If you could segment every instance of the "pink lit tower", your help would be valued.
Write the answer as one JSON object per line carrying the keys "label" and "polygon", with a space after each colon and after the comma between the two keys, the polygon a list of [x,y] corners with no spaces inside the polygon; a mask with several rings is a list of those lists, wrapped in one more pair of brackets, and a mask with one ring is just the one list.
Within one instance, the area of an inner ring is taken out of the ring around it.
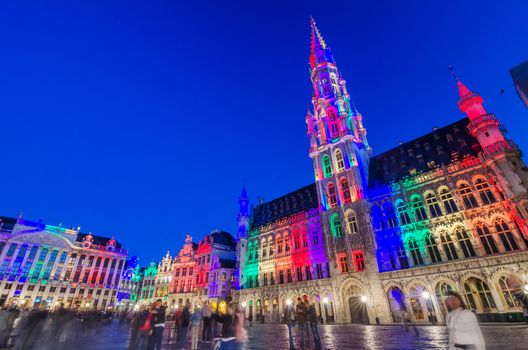
{"label": "pink lit tower", "polygon": [[482,148],[479,159],[493,170],[494,175],[492,179],[498,189],[509,203],[510,216],[516,221],[526,239],[528,239],[528,197],[526,191],[528,183],[528,177],[524,164],[520,159],[520,152],[513,142],[505,138],[501,130],[499,121],[494,114],[488,113],[483,105],[483,98],[477,93],[472,91],[462,83],[456,74],[452,71],[455,77],[460,98],[458,102],[459,109],[469,118],[468,130],[478,141]]}
{"label": "pink lit tower", "polygon": [[378,272],[374,252],[373,234],[370,223],[370,205],[365,197],[368,186],[368,166],[371,149],[367,141],[366,131],[362,123],[362,116],[353,105],[346,87],[346,82],[338,68],[332,54],[317,27],[315,21],[311,19],[310,77],[313,85],[313,95],[312,99],[313,111],[308,111],[306,118],[310,143],[310,154],[313,164],[321,218],[326,236],[326,253],[330,263],[330,269],[333,276],[345,276],[350,273],[367,271]]}

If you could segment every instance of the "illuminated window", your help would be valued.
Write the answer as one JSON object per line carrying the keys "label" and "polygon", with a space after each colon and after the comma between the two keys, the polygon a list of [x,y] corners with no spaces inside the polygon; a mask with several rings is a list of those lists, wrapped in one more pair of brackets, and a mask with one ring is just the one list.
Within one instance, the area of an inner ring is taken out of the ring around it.
{"label": "illuminated window", "polygon": [[308,247],[308,242],[306,229],[303,226],[301,234],[302,238],[302,244],[304,248]]}
{"label": "illuminated window", "polygon": [[413,260],[414,265],[422,265],[423,263],[423,259],[420,252],[418,245],[415,239],[411,239],[410,241],[409,239],[408,245],[411,256]]}
{"label": "illuminated window", "polygon": [[343,156],[341,149],[337,149],[335,153],[336,164],[337,172],[340,172],[344,170],[345,166]]}
{"label": "illuminated window", "polygon": [[305,272],[306,280],[308,281],[312,280],[312,275],[311,271],[310,266],[306,266],[305,268]]}
{"label": "illuminated window", "polygon": [[476,199],[472,193],[471,189],[468,184],[463,183],[465,184],[461,184],[458,188],[459,193],[462,198],[465,208],[468,209],[476,208],[478,205]]}
{"label": "illuminated window", "polygon": [[357,232],[358,230],[357,220],[355,212],[351,210],[348,210],[346,216],[347,220],[348,232],[352,234]]}
{"label": "illuminated window", "polygon": [[406,251],[404,247],[402,242],[401,241],[397,249],[397,253],[398,259],[400,266],[402,269],[410,267],[409,266],[408,260],[407,256]]}
{"label": "illuminated window", "polygon": [[222,280],[224,283],[227,279],[227,276],[225,272],[223,272],[222,275]]}
{"label": "illuminated window", "polygon": [[330,222],[331,230],[335,238],[336,237],[341,237],[342,235],[342,229],[340,221],[339,214],[338,213],[334,213],[330,218]]}
{"label": "illuminated window", "polygon": [[283,249],[283,241],[281,236],[278,236],[277,239],[277,252],[278,254],[282,253]]}
{"label": "illuminated window", "polygon": [[371,209],[371,212],[372,222],[374,230],[382,230],[386,229],[386,225],[384,220],[383,219],[381,210],[378,205],[374,205]]}
{"label": "illuminated window", "polygon": [[274,274],[272,271],[270,274],[270,285],[275,285],[275,279]]}
{"label": "illuminated window", "polygon": [[347,260],[347,258],[345,254],[340,254],[342,255],[338,255],[338,258],[340,270],[341,273],[348,273],[349,271]]}
{"label": "illuminated window", "polygon": [[322,164],[324,176],[324,178],[327,178],[332,176],[332,171],[330,159],[328,155],[323,155],[322,158]]}
{"label": "illuminated window", "polygon": [[426,237],[425,241],[427,250],[432,263],[437,263],[442,261],[440,251],[439,251],[437,243],[434,236],[430,234]]}
{"label": "illuminated window", "polygon": [[349,186],[348,181],[346,178],[342,178],[340,181],[341,190],[341,194],[343,201],[343,203],[350,203],[351,201],[350,187]]}
{"label": "illuminated window", "polygon": [[498,253],[498,249],[493,237],[489,229],[486,225],[481,222],[480,222],[476,224],[476,230],[479,237],[486,253],[487,254],[494,254]]}
{"label": "illuminated window", "polygon": [[497,219],[494,224],[495,224],[495,229],[506,251],[518,250],[519,248],[514,236],[512,232],[509,228],[507,224],[501,219]]}
{"label": "illuminated window", "polygon": [[397,202],[396,208],[398,213],[398,215],[400,222],[401,225],[407,225],[411,223],[410,217],[408,213],[406,204],[402,201],[398,202]]}
{"label": "illuminated window", "polygon": [[429,210],[431,217],[434,218],[442,215],[440,207],[437,199],[435,195],[431,193],[430,193],[426,195],[425,200],[427,206]]}
{"label": "illuminated window", "polygon": [[337,118],[334,110],[330,110],[327,112],[328,116],[328,125],[330,132],[330,136],[333,138],[339,136],[339,131],[338,120]]}
{"label": "illuminated window", "polygon": [[268,275],[269,274],[265,273],[263,275],[263,286],[267,286],[268,284]]}
{"label": "illuminated window", "polygon": [[423,205],[423,203],[420,197],[415,195],[413,199],[412,197],[411,203],[414,213],[416,220],[419,221],[426,220],[427,218],[427,214]]}
{"label": "illuminated window", "polygon": [[442,202],[446,212],[446,214],[449,214],[457,212],[459,210],[453,197],[453,194],[447,189],[442,189],[439,194],[440,194],[440,199]]}
{"label": "illuminated window", "polygon": [[496,202],[496,199],[491,190],[489,184],[485,180],[481,179],[477,179],[475,182],[475,188],[477,191],[480,197],[483,204],[486,205]]}
{"label": "illuminated window", "polygon": [[294,245],[294,249],[299,249],[300,245],[300,241],[299,230],[296,228],[294,228],[293,233]]}
{"label": "illuminated window", "polygon": [[457,227],[454,232],[460,245],[461,249],[463,253],[465,258],[477,256],[474,249],[467,231],[463,228],[461,227]]}
{"label": "illuminated window", "polygon": [[[521,307],[522,307],[522,304],[515,295],[515,290],[511,287],[509,286],[513,283],[509,282],[510,278],[505,277],[507,276],[502,276],[499,280],[499,289],[501,293],[508,308]],[[514,285],[520,285],[519,281],[515,281]]]}
{"label": "illuminated window", "polygon": [[441,231],[440,236],[441,243],[448,259],[449,260],[454,260],[458,259],[458,255],[456,251],[455,245],[451,238],[450,234],[446,231]]}
{"label": "illuminated window", "polygon": [[290,283],[293,281],[292,276],[291,270],[289,268],[287,271],[287,282]]}
{"label": "illuminated window", "polygon": [[297,267],[296,270],[296,274],[297,280],[298,282],[303,281],[303,277],[301,268],[299,267]]}
{"label": "illuminated window", "polygon": [[316,264],[316,266],[317,278],[319,279],[323,278],[323,273],[322,264]]}
{"label": "illuminated window", "polygon": [[364,255],[362,251],[354,251],[353,254],[353,258],[355,269],[358,272],[364,271],[365,267]]}
{"label": "illuminated window", "polygon": [[330,208],[333,208],[337,206],[337,200],[336,191],[335,187],[333,183],[329,183],[327,186],[327,190],[328,202]]}
{"label": "illuminated window", "polygon": [[[464,286],[464,290],[466,298],[471,309],[479,310],[486,309],[495,309],[496,305],[490,290],[486,282],[474,277],[470,277],[465,283]],[[476,300],[474,296],[478,297]]]}
{"label": "illuminated window", "polygon": [[284,272],[285,271],[281,270],[279,272],[279,284],[284,284]]}
{"label": "illuminated window", "polygon": [[386,202],[383,206],[383,208],[387,222],[388,229],[389,228],[394,228],[398,226],[398,225],[394,208],[390,202]]}

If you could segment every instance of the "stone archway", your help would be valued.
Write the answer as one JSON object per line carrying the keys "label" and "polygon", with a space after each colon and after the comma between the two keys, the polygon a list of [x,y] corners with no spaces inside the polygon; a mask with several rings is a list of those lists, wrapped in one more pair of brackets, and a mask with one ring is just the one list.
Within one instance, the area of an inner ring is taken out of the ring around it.
{"label": "stone archway", "polygon": [[388,289],[387,296],[388,300],[393,322],[398,323],[396,322],[401,322],[403,311],[406,311],[405,299],[405,295],[401,288],[395,286]]}
{"label": "stone archway", "polygon": [[350,320],[351,323],[362,324],[370,324],[367,308],[367,300],[365,295],[363,291],[360,287],[355,284],[350,284],[342,291],[342,299],[347,307],[344,312],[349,312]]}

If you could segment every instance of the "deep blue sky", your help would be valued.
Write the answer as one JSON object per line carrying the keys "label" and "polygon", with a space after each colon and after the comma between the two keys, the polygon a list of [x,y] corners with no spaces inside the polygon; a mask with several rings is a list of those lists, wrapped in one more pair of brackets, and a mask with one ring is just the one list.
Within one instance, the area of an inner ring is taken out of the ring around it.
{"label": "deep blue sky", "polygon": [[14,216],[22,212],[25,218],[72,226],[101,235],[114,235],[134,254],[138,254],[143,264],[162,257],[166,250],[179,251],[185,234],[191,233],[197,240],[214,228],[236,231],[237,200],[244,177],[252,200],[259,194],[268,200],[313,182],[304,117],[311,95],[307,66],[309,50],[309,15],[313,15],[332,50],[358,109],[363,113],[370,143],[377,153],[462,117],[456,106],[457,92],[446,66],[453,64],[464,83],[484,96],[488,110],[497,114],[523,149],[528,149],[526,138],[528,113],[514,92],[508,69],[528,58],[527,1],[457,1],[452,3],[427,1],[269,1],[211,2],[149,1],[54,1],[5,0],[0,3],[0,117],[2,160],[0,214]]}

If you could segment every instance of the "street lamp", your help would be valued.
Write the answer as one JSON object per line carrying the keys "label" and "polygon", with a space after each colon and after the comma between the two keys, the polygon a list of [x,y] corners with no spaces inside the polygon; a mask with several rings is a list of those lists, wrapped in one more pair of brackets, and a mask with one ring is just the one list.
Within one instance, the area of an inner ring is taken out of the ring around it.
{"label": "street lamp", "polygon": [[323,303],[326,304],[328,304],[329,300],[327,297],[324,297],[323,299]]}
{"label": "street lamp", "polygon": [[245,301],[241,303],[242,308],[245,308],[247,304]]}
{"label": "street lamp", "polygon": [[366,303],[367,301],[367,297],[364,295],[362,295],[360,299],[362,301],[360,302]]}
{"label": "street lamp", "polygon": [[286,303],[289,307],[292,303],[292,300],[291,299],[287,299],[286,302]]}

